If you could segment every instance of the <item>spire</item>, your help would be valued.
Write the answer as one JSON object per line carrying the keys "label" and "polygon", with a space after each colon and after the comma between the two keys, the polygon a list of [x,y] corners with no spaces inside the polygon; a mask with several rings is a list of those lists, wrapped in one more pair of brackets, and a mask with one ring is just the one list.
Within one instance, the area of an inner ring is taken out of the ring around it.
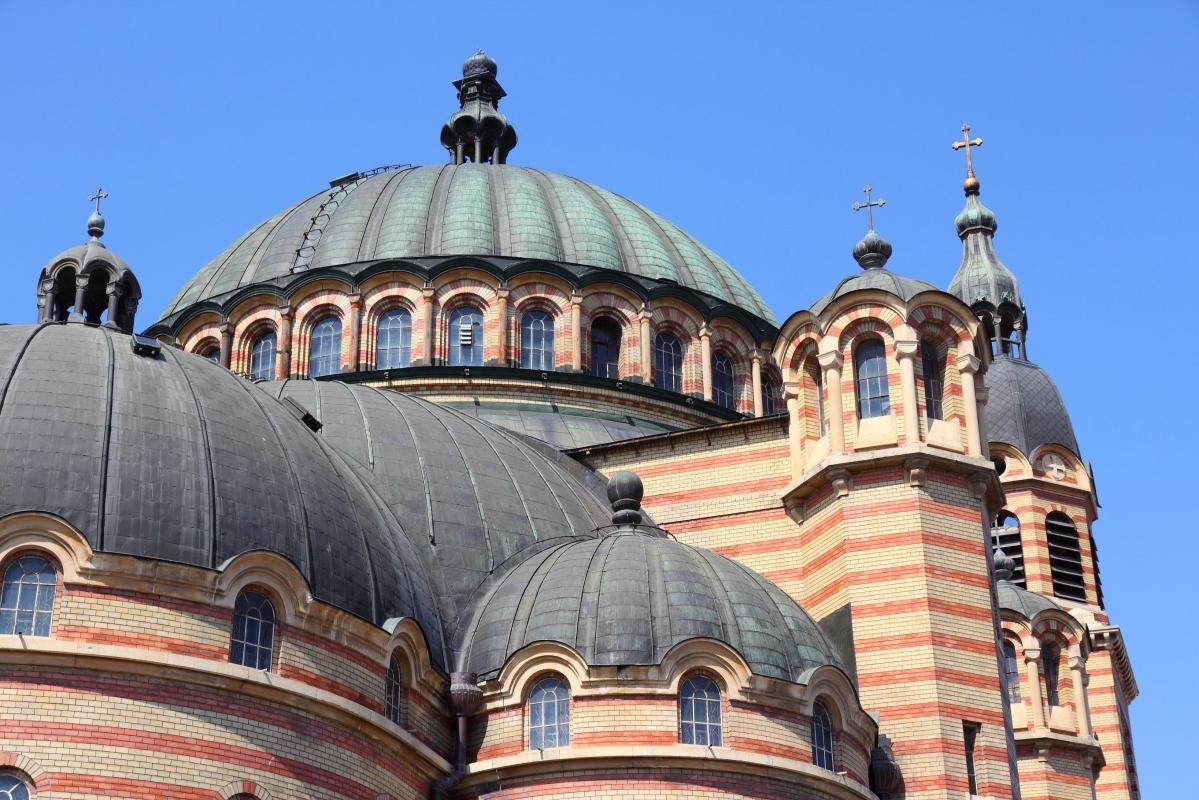
{"label": "spire", "polygon": [[517,138],[515,131],[503,114],[498,111],[499,102],[507,94],[497,80],[497,63],[480,49],[463,63],[463,77],[453,83],[458,92],[460,109],[452,115],[442,129],[441,142],[450,154],[451,164],[461,164],[466,162],[502,164],[506,162],[507,154],[516,146]]}
{"label": "spire", "polygon": [[885,199],[871,200],[872,186],[866,185],[862,190],[866,198],[865,202],[853,203],[852,211],[867,210],[868,229],[864,238],[857,243],[853,249],[853,257],[863,269],[882,269],[892,254],[892,245],[874,231],[872,211],[874,207],[883,207],[886,203]]}
{"label": "spire", "polygon": [[953,150],[965,150],[967,173],[963,185],[966,201],[964,209],[955,217],[955,227],[964,247],[960,265],[947,290],[970,306],[984,324],[995,355],[1024,356],[1024,340],[1027,324],[1026,313],[1015,276],[1002,262],[995,251],[994,236],[997,230],[997,222],[994,212],[981,203],[980,196],[980,183],[973,169],[972,148],[982,147],[982,138],[970,139],[970,125],[962,125],[963,138],[952,143]]}

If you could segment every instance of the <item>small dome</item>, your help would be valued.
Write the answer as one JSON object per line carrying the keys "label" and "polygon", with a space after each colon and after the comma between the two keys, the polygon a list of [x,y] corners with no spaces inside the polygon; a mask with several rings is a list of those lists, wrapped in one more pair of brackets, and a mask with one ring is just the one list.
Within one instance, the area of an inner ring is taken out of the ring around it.
{"label": "small dome", "polygon": [[871,269],[883,267],[892,254],[892,245],[872,229],[854,247],[852,253],[854,258],[863,269]]}
{"label": "small dome", "polygon": [[441,626],[424,566],[396,517],[365,482],[285,405],[210,360],[167,347],[147,355],[133,352],[130,336],[82,323],[0,327],[0,381],[8,380],[0,400],[0,516],[34,510],[58,515],[80,531],[94,550],[172,561],[212,570],[247,551],[268,550],[289,559],[304,576],[316,598],[380,625],[392,617],[414,617],[422,626],[435,662],[443,656]]}
{"label": "small dome", "polygon": [[998,603],[1000,608],[1016,612],[1025,618],[1031,620],[1040,612],[1051,609],[1061,610],[1061,606],[1049,598],[1018,586],[1005,580],[999,580],[996,586]]}
{"label": "small dome", "polygon": [[989,391],[987,403],[984,407],[984,424],[990,441],[1012,445],[1028,457],[1043,444],[1059,444],[1079,455],[1079,450],[1068,412],[1055,383],[1043,369],[1030,362],[1005,356],[996,356],[986,373],[985,380]]}
{"label": "small dome", "polygon": [[482,74],[490,74],[493,78],[497,76],[498,68],[495,60],[486,55],[481,48],[464,62],[462,72],[464,77],[470,77]]}
{"label": "small dome", "polygon": [[997,220],[993,211],[981,203],[976,194],[969,194],[965,208],[955,217],[955,226],[960,237],[964,237],[973,230],[985,230],[993,234],[997,229]]}
{"label": "small dome", "polygon": [[498,578],[483,592],[471,625],[460,627],[455,646],[460,664],[484,678],[496,675],[510,656],[536,641],[557,641],[574,648],[590,666],[659,665],[670,649],[685,640],[704,638],[722,641],[741,654],[754,674],[798,682],[811,669],[825,665],[842,666],[839,657],[814,620],[783,591],[753,571],[723,556],[678,542],[652,529],[625,527],[600,537],[566,542],[538,553]]}
{"label": "small dome", "polygon": [[811,307],[811,312],[818,315],[837,299],[854,291],[871,289],[885,291],[895,295],[906,301],[920,293],[927,291],[941,291],[931,283],[898,275],[885,269],[876,268],[865,270],[843,279],[834,290],[816,301]]}

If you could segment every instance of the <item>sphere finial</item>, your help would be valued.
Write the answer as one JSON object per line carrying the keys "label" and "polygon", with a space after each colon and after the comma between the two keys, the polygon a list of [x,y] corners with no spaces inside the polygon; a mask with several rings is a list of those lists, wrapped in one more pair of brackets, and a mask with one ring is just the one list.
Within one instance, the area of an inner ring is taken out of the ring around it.
{"label": "sphere finial", "polygon": [[105,221],[100,212],[100,205],[101,201],[109,196],[107,192],[104,192],[100,186],[97,186],[95,193],[87,199],[95,202],[95,209],[89,217],[87,221],[87,228],[91,241],[98,243],[104,232],[105,225]]}
{"label": "sphere finial", "polygon": [[996,580],[1001,581],[1010,581],[1015,573],[1016,561],[1000,548],[996,548],[993,553],[994,569]]}
{"label": "sphere finial", "polygon": [[607,488],[607,495],[613,511],[612,524],[620,526],[640,525],[643,521],[640,510],[644,491],[642,481],[633,471],[621,470],[610,476]]}

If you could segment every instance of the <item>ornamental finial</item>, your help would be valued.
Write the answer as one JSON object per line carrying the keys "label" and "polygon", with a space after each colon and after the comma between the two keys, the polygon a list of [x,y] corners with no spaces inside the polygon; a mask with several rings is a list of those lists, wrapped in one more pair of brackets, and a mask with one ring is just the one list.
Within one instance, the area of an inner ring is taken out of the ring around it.
{"label": "ornamental finial", "polygon": [[863,269],[871,269],[882,268],[892,254],[892,245],[874,230],[872,212],[873,207],[883,207],[887,202],[883,199],[871,199],[872,186],[866,184],[862,190],[865,195],[865,202],[855,202],[852,207],[852,211],[866,210],[868,217],[868,229],[864,238],[855,245],[852,252],[854,258]]}
{"label": "ornamental finial", "polygon": [[872,214],[873,207],[881,207],[886,205],[886,199],[871,200],[872,187],[867,183],[862,190],[866,198],[865,202],[855,202],[852,207],[852,211],[858,211],[863,209],[867,210],[868,220],[868,231],[874,230]]}
{"label": "ornamental finial", "polygon": [[101,214],[100,207],[101,201],[109,197],[108,193],[103,191],[101,187],[97,186],[95,193],[87,198],[91,201],[95,201],[95,208],[93,212],[89,217],[87,223],[87,229],[92,241],[97,242],[103,236],[105,225],[105,220]]}
{"label": "ornamental finial", "polygon": [[970,139],[970,124],[963,124],[961,129],[963,133],[963,139],[954,141],[951,145],[954,150],[965,149],[965,153],[967,169],[967,176],[963,185],[967,194],[977,194],[979,189],[979,183],[973,171],[971,148],[983,146],[983,140],[979,138]]}

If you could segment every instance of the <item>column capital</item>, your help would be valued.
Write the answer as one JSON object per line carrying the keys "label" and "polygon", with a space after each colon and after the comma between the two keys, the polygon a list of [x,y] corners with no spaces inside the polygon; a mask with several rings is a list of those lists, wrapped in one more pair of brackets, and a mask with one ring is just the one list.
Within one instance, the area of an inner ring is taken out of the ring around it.
{"label": "column capital", "polygon": [[362,295],[358,291],[347,296],[347,299],[352,309],[359,309],[362,301]]}
{"label": "column capital", "polygon": [[784,382],[783,392],[785,401],[786,400],[796,399],[800,397],[801,391],[801,385],[799,381],[792,380]]}
{"label": "column capital", "polygon": [[895,342],[895,351],[897,359],[914,359],[919,352],[919,342],[916,340],[901,340],[897,339]]}
{"label": "column capital", "polygon": [[978,372],[981,367],[981,361],[978,357],[971,354],[964,353],[959,355],[956,361],[956,365],[960,372],[968,374],[974,374]]}
{"label": "column capital", "polygon": [[282,319],[290,319],[294,313],[294,307],[287,303],[278,306],[278,313]]}
{"label": "column capital", "polygon": [[431,300],[435,296],[436,288],[429,284],[427,284],[421,288],[422,298],[426,300]]}
{"label": "column capital", "polygon": [[831,369],[839,369],[843,363],[844,357],[841,351],[837,350],[822,352],[818,356],[818,362],[822,368],[826,370]]}
{"label": "column capital", "polygon": [[653,313],[647,304],[642,304],[637,313],[638,318],[643,321],[648,321],[652,320]]}
{"label": "column capital", "polygon": [[920,457],[912,457],[905,460],[904,466],[907,477],[908,483],[910,487],[921,487],[927,484],[927,472],[929,465],[929,459]]}
{"label": "column capital", "polygon": [[754,348],[751,352],[751,361],[756,362],[760,364],[764,359],[764,352],[758,348]]}
{"label": "column capital", "polygon": [[702,339],[706,338],[710,338],[711,334],[711,329],[706,321],[700,327],[699,331],[699,335]]}
{"label": "column capital", "polygon": [[233,324],[226,318],[218,327],[219,333],[223,336],[231,336],[233,332],[234,328]]}
{"label": "column capital", "polygon": [[570,302],[572,306],[581,306],[583,300],[583,296],[577,289],[571,292],[570,298]]}
{"label": "column capital", "polygon": [[510,295],[511,289],[505,284],[501,284],[497,291],[497,298],[504,301],[507,301]]}
{"label": "column capital", "polygon": [[1025,647],[1023,651],[1024,660],[1026,664],[1031,663],[1038,663],[1041,656],[1041,650],[1039,646],[1034,647]]}

